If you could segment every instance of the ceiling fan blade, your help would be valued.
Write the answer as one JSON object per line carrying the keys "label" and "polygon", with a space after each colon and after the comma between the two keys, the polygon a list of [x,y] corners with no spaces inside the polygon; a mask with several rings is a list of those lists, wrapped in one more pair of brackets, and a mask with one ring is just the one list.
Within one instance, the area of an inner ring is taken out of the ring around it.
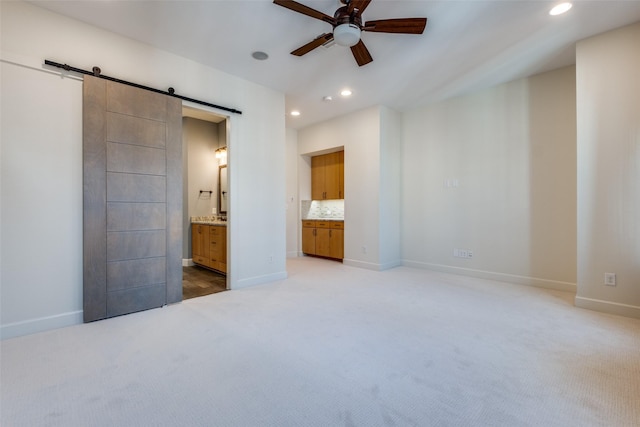
{"label": "ceiling fan blade", "polygon": [[308,16],[314,18],[321,20],[335,26],[336,24],[336,19],[330,16],[302,4],[292,0],[274,0],[273,2],[276,4],[294,11]]}
{"label": "ceiling fan blade", "polygon": [[357,44],[351,47],[351,50],[355,59],[359,66],[365,65],[373,61],[373,59],[370,54],[368,50],[361,39]]}
{"label": "ceiling fan blade", "polygon": [[374,32],[393,33],[416,34],[422,34],[425,28],[427,22],[427,18],[403,18],[399,19],[391,19],[367,21],[363,28],[364,31]]}
{"label": "ceiling fan blade", "polygon": [[292,55],[298,56],[302,56],[316,48],[328,42],[333,39],[333,33],[326,33],[317,37],[317,38],[310,42],[291,52]]}
{"label": "ceiling fan blade", "polygon": [[350,15],[352,13],[354,9],[358,9],[359,13],[362,14],[367,7],[371,1],[372,0],[351,0],[348,5],[348,11]]}

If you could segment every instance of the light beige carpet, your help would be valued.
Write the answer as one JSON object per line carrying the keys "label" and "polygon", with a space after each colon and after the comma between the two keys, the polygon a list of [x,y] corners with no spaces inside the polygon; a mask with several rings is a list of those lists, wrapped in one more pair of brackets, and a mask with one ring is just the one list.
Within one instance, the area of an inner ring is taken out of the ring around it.
{"label": "light beige carpet", "polygon": [[9,340],[1,343],[1,389],[0,424],[4,426],[477,426],[640,426],[640,321],[574,308],[572,294],[400,267],[386,272],[365,271],[322,259],[300,258],[288,261],[289,279],[244,290],[226,292],[186,301],[178,305]]}

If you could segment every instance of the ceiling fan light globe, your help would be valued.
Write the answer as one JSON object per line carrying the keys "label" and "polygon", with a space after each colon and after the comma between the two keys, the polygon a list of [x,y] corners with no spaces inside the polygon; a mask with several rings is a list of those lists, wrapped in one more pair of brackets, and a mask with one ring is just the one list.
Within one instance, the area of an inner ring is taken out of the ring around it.
{"label": "ceiling fan light globe", "polygon": [[333,33],[334,39],[337,44],[342,46],[349,47],[356,45],[360,40],[360,33],[361,31],[359,27],[353,24],[345,23],[335,27]]}

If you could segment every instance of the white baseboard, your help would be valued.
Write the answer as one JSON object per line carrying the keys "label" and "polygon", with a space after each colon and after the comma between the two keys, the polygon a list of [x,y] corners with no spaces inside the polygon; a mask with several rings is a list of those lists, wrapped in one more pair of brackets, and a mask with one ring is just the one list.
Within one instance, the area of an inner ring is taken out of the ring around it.
{"label": "white baseboard", "polygon": [[382,264],[376,263],[372,263],[356,260],[344,258],[343,260],[343,264],[355,267],[360,268],[377,271],[381,271],[393,268],[402,265],[401,261],[399,260],[387,263]]}
{"label": "white baseboard", "polygon": [[275,273],[266,275],[253,277],[236,281],[230,284],[230,289],[235,290],[249,287],[267,283],[276,281],[281,280],[287,279],[288,275],[286,271]]}
{"label": "white baseboard", "polygon": [[296,258],[300,256],[298,251],[290,251],[286,253],[286,258]]}
{"label": "white baseboard", "polygon": [[6,339],[45,331],[84,323],[83,322],[83,310],[71,312],[45,317],[7,324],[0,327],[0,339]]}
{"label": "white baseboard", "polygon": [[577,289],[576,283],[558,281],[496,272],[492,272],[458,267],[420,262],[417,261],[403,260],[402,265],[410,267],[432,270],[441,272],[461,275],[478,278],[498,281],[530,286],[575,293]]}
{"label": "white baseboard", "polygon": [[575,306],[577,307],[591,310],[605,313],[640,319],[640,307],[608,301],[575,296]]}
{"label": "white baseboard", "polygon": [[192,259],[182,259],[182,265],[183,267],[187,267],[194,266],[195,264]]}

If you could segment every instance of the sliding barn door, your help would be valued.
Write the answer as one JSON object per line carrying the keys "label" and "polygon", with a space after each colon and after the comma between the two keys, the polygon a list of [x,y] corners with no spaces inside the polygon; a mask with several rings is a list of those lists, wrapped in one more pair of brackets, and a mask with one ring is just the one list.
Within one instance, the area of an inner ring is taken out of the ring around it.
{"label": "sliding barn door", "polygon": [[84,321],[88,322],[157,307],[182,300],[182,105],[179,99],[86,75],[84,81],[83,115],[84,211],[83,239],[84,245],[83,299]]}

